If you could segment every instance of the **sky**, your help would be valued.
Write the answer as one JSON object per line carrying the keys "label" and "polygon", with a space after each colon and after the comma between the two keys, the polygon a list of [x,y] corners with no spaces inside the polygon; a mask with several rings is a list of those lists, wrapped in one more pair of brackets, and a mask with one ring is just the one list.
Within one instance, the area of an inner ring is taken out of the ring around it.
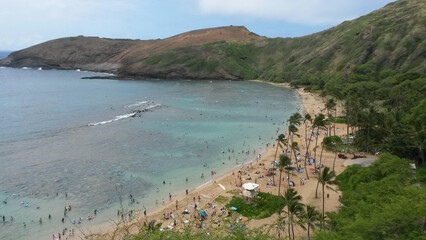
{"label": "sky", "polygon": [[351,20],[387,5],[392,0],[0,0],[0,50],[19,50],[46,41],[57,38],[82,35],[114,38],[137,39],[151,39],[164,38],[192,30],[223,26],[245,26],[251,31],[262,36],[273,37],[295,37],[307,35],[327,29],[346,20]]}

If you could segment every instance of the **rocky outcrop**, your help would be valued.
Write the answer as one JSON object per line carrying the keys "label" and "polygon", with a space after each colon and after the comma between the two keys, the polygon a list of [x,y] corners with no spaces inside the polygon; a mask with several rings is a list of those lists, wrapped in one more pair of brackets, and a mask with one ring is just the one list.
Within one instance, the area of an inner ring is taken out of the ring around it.
{"label": "rocky outcrop", "polygon": [[6,59],[0,60],[0,65],[12,67],[29,67],[36,68],[41,67],[45,69],[53,68],[58,69],[79,69],[92,71],[109,72],[117,74],[121,77],[143,78],[147,77],[162,78],[190,78],[194,79],[221,78],[234,78],[230,74],[218,72],[207,75],[204,73],[194,73],[178,68],[158,68],[145,62],[145,59],[168,50],[177,48],[200,45],[211,42],[220,41],[225,41],[229,42],[234,41],[240,43],[263,40],[264,38],[250,32],[244,27],[230,26],[232,27],[223,27],[197,30],[184,33],[164,39],[150,40],[129,40],[109,39],[94,37],[86,37],[82,36],[74,37],[62,38],[49,41],[12,53]]}

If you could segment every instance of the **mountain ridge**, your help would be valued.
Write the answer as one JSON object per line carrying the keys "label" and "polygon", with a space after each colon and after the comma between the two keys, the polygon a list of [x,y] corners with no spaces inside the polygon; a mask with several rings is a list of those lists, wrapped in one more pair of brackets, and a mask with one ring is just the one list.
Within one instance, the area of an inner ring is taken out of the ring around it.
{"label": "mountain ridge", "polygon": [[393,69],[399,72],[413,71],[424,72],[426,68],[425,58],[426,4],[419,0],[399,0],[371,13],[351,21],[346,21],[334,27],[320,32],[297,38],[268,38],[259,36],[240,26],[222,27],[196,30],[157,40],[119,40],[89,37],[75,37],[52,40],[13,53],[7,58],[0,61],[0,65],[15,67],[35,67],[69,69],[80,69],[115,73],[118,77],[143,78],[159,78],[174,79],[179,78],[202,79],[261,79],[278,82],[288,82],[302,77],[307,74],[327,73],[348,75],[357,65],[370,64],[377,70]]}

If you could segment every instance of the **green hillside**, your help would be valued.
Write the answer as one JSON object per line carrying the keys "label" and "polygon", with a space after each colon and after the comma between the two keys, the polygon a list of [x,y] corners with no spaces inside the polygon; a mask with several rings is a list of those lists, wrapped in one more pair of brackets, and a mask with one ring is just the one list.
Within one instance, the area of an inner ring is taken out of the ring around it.
{"label": "green hillside", "polygon": [[322,32],[298,38],[276,38],[244,44],[223,41],[210,43],[199,46],[193,46],[174,49],[151,57],[146,59],[146,63],[160,67],[179,68],[186,68],[193,72],[202,72],[225,71],[229,72],[237,78],[244,79],[260,79],[277,82],[288,82],[301,78],[302,83],[309,75],[324,73],[333,75],[342,74],[346,79],[356,66],[365,64],[370,65],[378,73],[383,70],[390,69],[400,72],[412,71],[417,72],[424,72],[426,68],[425,57],[426,14],[425,13],[426,5],[424,1],[414,0],[415,1],[402,0],[390,4],[383,8],[352,21],[347,21],[337,26]]}

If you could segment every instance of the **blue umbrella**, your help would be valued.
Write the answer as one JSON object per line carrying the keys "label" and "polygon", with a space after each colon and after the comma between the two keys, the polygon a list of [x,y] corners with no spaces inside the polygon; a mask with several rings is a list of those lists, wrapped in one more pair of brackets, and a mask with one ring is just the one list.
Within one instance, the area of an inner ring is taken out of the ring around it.
{"label": "blue umbrella", "polygon": [[208,216],[206,212],[204,211],[203,210],[200,214],[202,215],[200,216],[207,217]]}

